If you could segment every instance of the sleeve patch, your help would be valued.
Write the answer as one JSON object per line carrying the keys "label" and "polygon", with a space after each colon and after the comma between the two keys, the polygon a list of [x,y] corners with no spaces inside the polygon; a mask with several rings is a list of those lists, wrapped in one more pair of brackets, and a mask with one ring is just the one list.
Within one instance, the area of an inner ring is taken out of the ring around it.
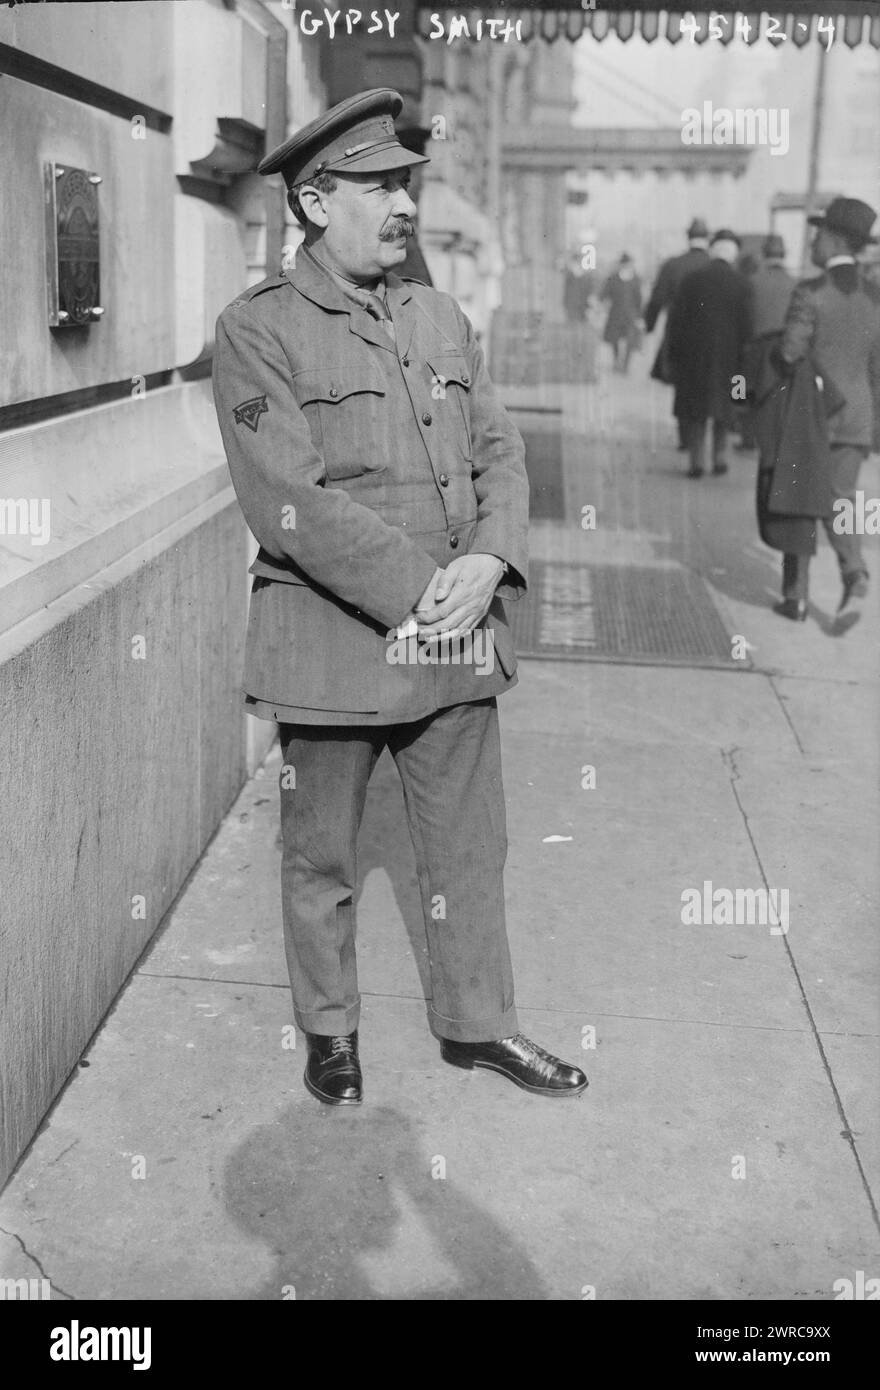
{"label": "sleeve patch", "polygon": [[268,412],[267,396],[264,394],[244,401],[235,407],[233,411],[235,424],[244,424],[255,433],[257,432],[261,415]]}

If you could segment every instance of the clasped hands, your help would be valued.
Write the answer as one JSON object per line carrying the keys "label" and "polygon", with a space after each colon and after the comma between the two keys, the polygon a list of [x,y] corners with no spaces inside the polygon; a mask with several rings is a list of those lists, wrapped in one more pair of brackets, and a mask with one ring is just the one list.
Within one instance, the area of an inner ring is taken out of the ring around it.
{"label": "clasped hands", "polygon": [[478,552],[464,555],[454,560],[444,569],[437,568],[419,600],[400,625],[401,630],[412,621],[416,622],[418,640],[447,640],[460,637],[472,631],[487,613],[499,581],[504,571],[504,563],[494,555]]}

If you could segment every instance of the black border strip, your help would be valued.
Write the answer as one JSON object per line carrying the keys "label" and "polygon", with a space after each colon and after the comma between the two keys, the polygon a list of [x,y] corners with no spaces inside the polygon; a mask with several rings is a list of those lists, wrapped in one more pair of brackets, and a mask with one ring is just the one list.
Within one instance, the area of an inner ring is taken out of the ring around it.
{"label": "black border strip", "polygon": [[[89,408],[130,397],[132,390],[132,378],[126,378],[121,381],[101,384],[34,400],[11,404],[0,408],[0,433],[25,426],[42,422]],[[149,391],[172,384],[173,374],[170,369],[147,375],[144,379],[145,389]]]}
{"label": "black border strip", "polygon": [[147,128],[167,135],[172,129],[172,118],[169,114],[110,89],[63,68],[4,43],[0,43],[0,72],[106,112],[129,121],[136,116],[142,117]]}
{"label": "black border strip", "polygon": [[677,15],[690,12],[700,15],[716,9],[721,13],[784,15],[841,18],[849,16],[874,17],[880,15],[880,0],[729,0],[724,4],[714,4],[707,0],[597,0],[593,10],[585,10],[582,0],[495,0],[484,6],[474,5],[471,0],[416,0],[416,12],[454,11],[467,15],[469,11],[484,8],[492,13],[496,10],[517,13],[528,11],[537,14],[584,13],[588,19],[591,13],[607,12],[639,15],[667,13]]}

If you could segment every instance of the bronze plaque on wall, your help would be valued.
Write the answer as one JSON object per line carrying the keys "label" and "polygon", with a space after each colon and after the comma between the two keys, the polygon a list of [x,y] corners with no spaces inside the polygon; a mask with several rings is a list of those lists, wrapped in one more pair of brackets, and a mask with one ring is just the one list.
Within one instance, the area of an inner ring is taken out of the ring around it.
{"label": "bronze plaque on wall", "polygon": [[98,191],[101,176],[88,171],[48,162],[44,166],[46,213],[47,279],[49,324],[53,327],[76,327],[99,321],[104,311],[100,304],[100,277]]}

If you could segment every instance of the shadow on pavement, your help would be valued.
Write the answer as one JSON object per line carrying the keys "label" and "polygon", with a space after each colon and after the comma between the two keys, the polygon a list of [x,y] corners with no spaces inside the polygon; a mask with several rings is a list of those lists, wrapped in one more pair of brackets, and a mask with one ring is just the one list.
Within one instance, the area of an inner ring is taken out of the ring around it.
{"label": "shadow on pavement", "polygon": [[265,1242],[276,1264],[260,1286],[240,1296],[252,1300],[312,1299],[316,1300],[543,1300],[549,1296],[523,1245],[449,1180],[431,1176],[440,1156],[431,1154],[410,1118],[390,1105],[371,1109],[322,1107],[304,1095],[301,1102],[285,1109],[276,1122],[256,1128],[231,1154],[224,1170],[224,1200],[231,1217],[248,1236]]}

